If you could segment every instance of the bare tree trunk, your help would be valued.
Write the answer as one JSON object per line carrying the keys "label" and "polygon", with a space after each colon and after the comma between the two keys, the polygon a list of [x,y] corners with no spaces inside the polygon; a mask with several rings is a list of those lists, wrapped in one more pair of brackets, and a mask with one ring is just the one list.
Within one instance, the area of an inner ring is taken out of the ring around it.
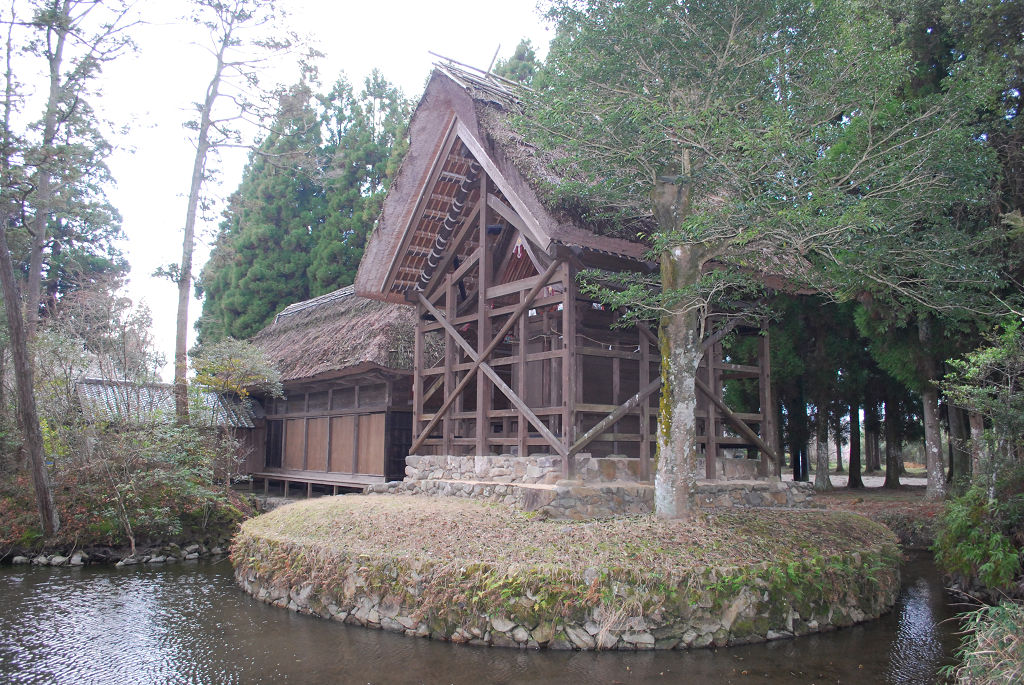
{"label": "bare tree trunk", "polygon": [[968,442],[967,429],[964,410],[951,404],[947,403],[947,411],[949,430],[949,446],[951,457],[949,481],[960,491],[971,476],[971,456],[968,450]]}
{"label": "bare tree trunk", "polygon": [[834,417],[833,428],[835,439],[836,454],[837,460],[836,473],[844,473],[842,447],[842,416],[838,409],[837,409]]}
{"label": "bare tree trunk", "polygon": [[31,466],[37,505],[45,537],[53,536],[60,528],[59,516],[54,505],[52,489],[44,461],[43,442],[36,406],[33,383],[33,371],[29,355],[27,339],[21,312],[21,301],[14,275],[13,266],[8,244],[6,230],[9,216],[0,213],[0,280],[2,284],[4,303],[9,329],[10,343],[18,394],[18,405],[22,428],[24,444]]}
{"label": "bare tree trunk", "polygon": [[979,412],[969,412],[969,420],[971,443],[970,455],[971,461],[970,465],[971,471],[969,475],[972,478],[977,478],[981,473],[982,464],[985,454],[984,431],[984,418]]}
{"label": "bare tree trunk", "polygon": [[853,489],[864,488],[861,472],[861,448],[860,407],[855,403],[850,404],[850,444],[848,488]]}
{"label": "bare tree trunk", "polygon": [[922,393],[925,442],[925,458],[927,473],[926,499],[934,501],[944,499],[946,492],[946,484],[942,452],[938,413],[937,367],[934,356],[929,348],[931,341],[931,322],[929,317],[926,315],[921,317],[918,323],[919,340],[924,348],[925,361],[923,366],[924,376],[924,386]]}
{"label": "bare tree trunk", "polygon": [[896,403],[891,398],[891,392],[887,390],[884,402],[885,452],[885,459],[886,473],[883,487],[896,490],[900,485],[899,474],[900,476],[897,450],[898,436],[898,429],[897,422],[901,420],[899,413],[896,409]]}
{"label": "bare tree trunk", "polygon": [[178,298],[176,326],[174,374],[174,392],[176,417],[180,424],[188,423],[187,361],[188,312],[192,286],[192,264],[197,216],[205,174],[207,157],[210,149],[210,131],[212,124],[212,109],[218,97],[221,80],[225,65],[224,53],[230,45],[230,32],[218,51],[214,75],[209,84],[201,110],[196,149],[190,187],[184,232],[182,255],[178,276]]}
{"label": "bare tree trunk", "polygon": [[815,425],[816,455],[816,467],[813,488],[817,491],[829,491],[833,489],[829,474],[828,433],[828,421],[827,413],[819,407]]}

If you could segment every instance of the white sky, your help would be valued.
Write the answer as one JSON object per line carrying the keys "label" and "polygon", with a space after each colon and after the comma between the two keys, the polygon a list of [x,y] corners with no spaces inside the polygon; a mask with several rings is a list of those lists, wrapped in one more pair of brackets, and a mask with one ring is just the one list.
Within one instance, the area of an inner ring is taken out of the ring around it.
{"label": "white sky", "polygon": [[[212,72],[211,58],[191,42],[203,37],[193,27],[175,21],[175,15],[187,12],[187,2],[177,0],[147,3],[143,13],[150,22],[134,31],[140,51],[106,67],[103,77],[102,111],[117,125],[130,125],[129,133],[117,141],[121,147],[109,162],[118,185],[109,192],[110,201],[121,211],[127,242],[123,247],[132,269],[126,293],[137,302],[145,302],[153,312],[155,338],[167,361],[162,372],[165,380],[171,379],[177,295],[175,284],[149,276],[158,266],[180,262],[182,234],[194,149],[182,124],[192,112],[191,103],[201,99]],[[375,67],[417,101],[434,60],[430,51],[485,69],[500,44],[499,58],[509,56],[521,38],[530,38],[543,57],[552,34],[536,9],[537,0],[504,0],[500,2],[387,0],[380,2],[277,0],[292,13],[292,28],[313,37],[325,58],[320,64],[321,81],[328,86],[343,69],[358,90],[364,77]],[[222,199],[238,186],[245,160],[244,151],[231,151],[223,156],[218,185],[211,190]],[[198,227],[193,273],[198,274],[207,258],[217,220]],[[195,341],[191,325],[201,312],[201,302],[193,299],[190,305],[190,345]],[[280,78],[290,80],[294,72],[285,67]]]}

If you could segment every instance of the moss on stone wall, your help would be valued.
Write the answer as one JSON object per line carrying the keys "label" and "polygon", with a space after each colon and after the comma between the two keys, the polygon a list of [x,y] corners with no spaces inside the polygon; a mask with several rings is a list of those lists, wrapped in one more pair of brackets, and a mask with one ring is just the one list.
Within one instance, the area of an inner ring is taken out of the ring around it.
{"label": "moss on stone wall", "polygon": [[694,526],[642,517],[574,523],[532,520],[507,509],[471,501],[405,497],[343,497],[298,503],[246,522],[232,548],[238,582],[255,597],[280,606],[341,621],[439,639],[480,644],[577,649],[669,649],[761,641],[847,625],[878,616],[894,603],[899,585],[898,554],[893,537],[885,528],[854,515],[814,512],[815,520],[799,512],[785,512],[796,519],[787,532],[766,512],[737,512],[707,517]]}

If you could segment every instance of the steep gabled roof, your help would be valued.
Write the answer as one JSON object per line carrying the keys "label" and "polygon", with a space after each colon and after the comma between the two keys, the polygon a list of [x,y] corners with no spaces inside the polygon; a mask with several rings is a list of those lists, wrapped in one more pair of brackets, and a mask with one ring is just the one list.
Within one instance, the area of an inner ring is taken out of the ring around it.
{"label": "steep gabled roof", "polygon": [[[480,182],[475,179],[479,170],[490,180],[486,202],[493,215],[516,227],[538,250],[552,254],[560,244],[631,260],[642,260],[647,245],[638,240],[603,234],[597,227],[583,224],[551,204],[541,187],[560,181],[539,152],[511,130],[507,117],[521,110],[515,85],[494,75],[470,71],[451,64],[437,64],[410,123],[410,148],[397,175],[391,185],[376,228],[368,242],[355,283],[358,294],[402,303],[405,294],[417,288],[440,233],[444,224],[462,226],[473,218],[480,199]],[[470,238],[466,251],[476,248]]]}
{"label": "steep gabled roof", "polygon": [[352,285],[330,293],[290,305],[280,312],[272,323],[254,336],[252,342],[264,350],[277,366],[285,383],[345,375],[371,369],[410,370],[412,365],[412,350],[415,327],[415,314],[410,307],[385,303],[357,296]]}

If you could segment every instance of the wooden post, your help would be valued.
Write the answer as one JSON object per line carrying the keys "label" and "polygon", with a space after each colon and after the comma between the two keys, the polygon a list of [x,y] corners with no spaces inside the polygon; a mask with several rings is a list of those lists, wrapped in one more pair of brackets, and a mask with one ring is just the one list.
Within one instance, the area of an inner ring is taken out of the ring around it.
{"label": "wooden post", "polygon": [[770,332],[766,318],[762,323],[761,350],[761,361],[760,359],[762,392],[764,399],[764,404],[762,410],[763,423],[761,432],[766,442],[775,452],[777,456],[772,473],[777,478],[781,478],[782,460],[782,450],[780,449],[777,410],[777,405],[772,390],[771,356],[770,349]]}
{"label": "wooden post", "polygon": [[[455,375],[454,366],[456,362],[456,349],[450,336],[445,334],[445,351],[444,390],[446,396],[455,389]],[[451,274],[446,276],[445,287],[445,313],[450,320],[456,316],[457,310],[456,290]],[[446,414],[442,423],[442,455],[453,455],[453,446],[452,442],[455,426],[452,418]],[[461,397],[457,405],[457,409],[461,409]]]}
{"label": "wooden post", "polygon": [[[492,253],[488,246],[487,220],[488,212],[486,203],[482,203],[479,218],[479,237],[480,255],[478,269],[478,280],[477,349],[482,350],[490,339],[490,322],[487,289],[491,282]],[[488,440],[490,425],[491,400],[489,394],[490,388],[485,374],[477,374],[476,437],[476,455],[486,456],[490,453]],[[480,198],[487,198],[488,177],[485,172],[480,175]]]}
{"label": "wooden post", "polygon": [[705,453],[706,468],[705,477],[710,480],[717,480],[717,472],[718,449],[717,440],[717,405],[715,400],[719,400],[715,386],[715,369],[719,347],[717,342],[705,352],[707,387],[711,389],[708,397],[711,401],[707,406]]}
{"label": "wooden post", "polygon": [[[646,397],[640,406],[640,430],[641,440],[639,453],[640,461],[640,480],[645,481],[650,480],[650,403]],[[643,335],[645,323],[641,322],[638,325],[638,333],[640,353],[639,386],[643,389],[650,381],[650,347],[648,339]]]}
{"label": "wooden post", "polygon": [[[562,306],[562,355],[561,359],[562,409],[562,439],[567,448],[574,443],[576,430],[576,400],[582,378],[577,374],[573,373],[576,361],[576,319],[574,270],[570,262],[566,262],[562,268],[563,301]],[[576,472],[575,455],[571,450],[563,461],[562,472],[565,478],[573,478]]]}
{"label": "wooden post", "polygon": [[327,424],[326,450],[325,459],[325,473],[329,473],[331,469],[332,436],[333,422],[331,417],[333,404],[333,396],[334,388],[328,389],[327,406],[327,416],[326,420]]}
{"label": "wooden post", "polygon": [[[518,347],[518,360],[515,365],[518,370],[517,394],[525,400],[527,388],[527,364],[526,360],[528,352],[527,338],[528,334],[528,316],[521,316],[518,321],[519,342]],[[527,419],[522,413],[518,413],[518,431],[517,436],[518,456],[525,457],[529,454],[528,440],[529,428]],[[520,291],[520,307],[523,303],[526,295],[525,291]]]}
{"label": "wooden post", "polygon": [[[612,357],[612,400],[611,404],[618,405],[621,391],[621,359],[618,357]],[[612,440],[612,450],[614,454],[619,454],[619,444],[618,440]],[[610,427],[613,434],[618,434],[618,424],[617,422]]]}
{"label": "wooden post", "polygon": [[[359,412],[353,414],[354,419],[353,432],[352,464],[351,471],[352,474],[358,474],[358,459],[360,436],[360,429]],[[358,392],[356,392],[356,397],[358,400]],[[356,387],[358,390],[358,385]]]}
{"label": "wooden post", "polygon": [[416,304],[416,320],[414,344],[413,391],[413,417],[412,426],[414,434],[418,434],[422,421],[424,399],[424,347],[423,343],[424,333],[423,315],[424,311],[423,306]]}

